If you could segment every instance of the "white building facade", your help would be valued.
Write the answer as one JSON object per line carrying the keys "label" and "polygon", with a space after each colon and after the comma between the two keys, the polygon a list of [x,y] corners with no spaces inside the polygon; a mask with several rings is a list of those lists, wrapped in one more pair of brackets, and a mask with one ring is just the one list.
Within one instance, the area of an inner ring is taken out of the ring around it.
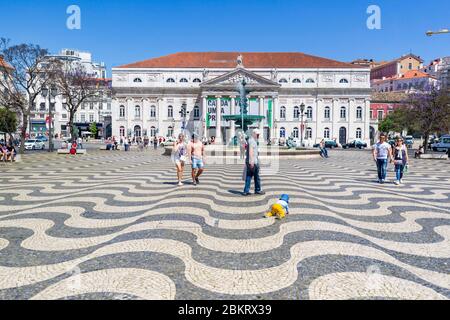
{"label": "white building facade", "polygon": [[[122,136],[134,137],[153,136],[164,137],[175,136],[185,128],[206,138],[215,137],[216,142],[230,142],[235,135],[236,127],[234,123],[223,119],[223,115],[240,114],[238,84],[245,78],[249,101],[249,114],[264,116],[265,120],[252,126],[261,130],[266,141],[292,136],[299,139],[302,131],[305,139],[313,144],[323,139],[335,139],[341,144],[356,139],[370,143],[369,125],[370,95],[370,70],[367,68],[298,53],[267,53],[207,52],[205,53],[180,53],[113,68],[112,134],[117,137]],[[188,111],[186,118],[183,117],[182,108]],[[217,104],[221,104],[221,112],[217,112]],[[302,104],[304,108],[303,118],[301,110]]]}
{"label": "white building facade", "polygon": [[[104,63],[93,62],[91,53],[68,49],[64,49],[57,55],[49,56],[70,63],[75,67],[79,66],[94,79],[98,80],[98,92],[97,96],[84,103],[77,112],[74,119],[74,123],[79,129],[79,133],[88,132],[90,124],[95,122],[99,130],[99,136],[102,137],[107,135],[106,121],[112,116],[111,93],[111,80],[106,78],[106,67]],[[31,137],[39,136],[48,134],[49,109],[52,108],[53,118],[53,132],[56,137],[70,137],[70,128],[68,127],[69,117],[69,113],[65,107],[65,100],[59,95],[49,101],[48,97],[38,96],[31,112],[28,129]]]}

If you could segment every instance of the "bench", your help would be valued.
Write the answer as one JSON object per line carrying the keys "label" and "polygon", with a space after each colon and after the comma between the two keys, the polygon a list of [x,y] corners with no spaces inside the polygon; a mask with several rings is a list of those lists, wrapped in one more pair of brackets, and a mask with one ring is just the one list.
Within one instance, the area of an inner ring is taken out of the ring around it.
{"label": "bench", "polygon": [[[14,159],[13,163],[18,163],[22,162],[22,159],[20,154],[17,154]],[[2,163],[11,163],[11,162],[9,159],[8,161],[4,160],[2,161],[0,161]]]}
{"label": "bench", "polygon": [[[58,149],[57,154],[70,154],[70,149]],[[87,150],[85,149],[77,149],[77,154],[87,154]]]}
{"label": "bench", "polygon": [[449,159],[447,154],[445,153],[443,154],[422,154],[418,157],[421,159],[425,159],[440,160],[447,160]]}

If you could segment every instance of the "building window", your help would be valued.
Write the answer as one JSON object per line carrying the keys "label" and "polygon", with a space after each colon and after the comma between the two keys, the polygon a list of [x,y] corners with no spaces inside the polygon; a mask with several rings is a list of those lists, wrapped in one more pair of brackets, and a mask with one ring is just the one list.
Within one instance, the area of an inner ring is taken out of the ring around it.
{"label": "building window", "polygon": [[196,78],[192,81],[195,83],[201,83],[201,80],[198,78]]}
{"label": "building window", "polygon": [[280,127],[280,138],[285,138],[286,136],[286,130],[283,126],[281,129]]}
{"label": "building window", "polygon": [[141,115],[141,107],[139,106],[135,106],[135,117],[136,119],[140,119]]}
{"label": "building window", "polygon": [[200,117],[200,108],[197,106],[195,106],[193,112],[194,110],[194,119],[199,119]]}
{"label": "building window", "polygon": [[138,78],[136,78],[132,81],[135,83],[142,83],[142,79]]}
{"label": "building window", "polygon": [[167,81],[167,83],[175,83],[175,80],[172,78],[168,78]]}
{"label": "building window", "polygon": [[125,127],[121,126],[119,132],[120,130],[120,136],[123,137],[125,136]]}
{"label": "building window", "polygon": [[300,111],[298,106],[295,106],[294,109],[294,119],[299,119],[300,117]]}
{"label": "building window", "polygon": [[125,106],[121,105],[120,108],[119,117],[121,118],[125,118]]}
{"label": "building window", "polygon": [[384,116],[384,111],[382,110],[378,110],[378,120],[381,121],[383,120]]}
{"label": "building window", "polygon": [[85,110],[86,106],[86,103],[83,103],[81,107],[81,110]]}
{"label": "building window", "polygon": [[324,138],[326,139],[330,139],[330,130],[329,128],[325,128],[324,131]]}
{"label": "building window", "polygon": [[325,107],[324,114],[324,118],[328,120],[330,119],[330,109],[331,111],[330,107],[326,106],[328,107]]}
{"label": "building window", "polygon": [[280,119],[286,119],[286,109],[283,105],[280,109]]}
{"label": "building window", "polygon": [[363,116],[362,118],[362,114],[363,110],[362,107],[357,107],[356,113],[356,117],[358,120],[362,120]]}
{"label": "building window", "polygon": [[341,107],[340,114],[340,118],[342,119],[346,119],[346,107]]}
{"label": "building window", "polygon": [[307,110],[306,113],[307,119],[310,119],[310,121],[313,117],[313,109],[310,105],[308,108],[307,106]]}
{"label": "building window", "polygon": [[134,127],[134,136],[137,137],[141,137],[142,135],[141,127],[137,125],[137,126]]}
{"label": "building window", "polygon": [[296,126],[293,130],[293,137],[295,138],[299,138],[299,130]]}
{"label": "building window", "polygon": [[413,68],[413,64],[411,63],[409,63],[408,68],[410,70],[414,69]]}
{"label": "building window", "polygon": [[306,130],[306,138],[308,139],[312,139],[312,128],[308,127]]}
{"label": "building window", "polygon": [[62,119],[67,119],[67,114],[62,114]]}
{"label": "building window", "polygon": [[188,83],[188,80],[185,78],[183,78],[179,81],[182,83]]}
{"label": "building window", "polygon": [[339,83],[343,84],[347,84],[350,82],[346,79],[344,78],[340,80]]}
{"label": "building window", "polygon": [[310,78],[306,80],[306,83],[315,83],[315,81],[311,78]]}
{"label": "building window", "polygon": [[92,122],[90,123],[94,122],[94,116],[95,115],[91,114],[89,116],[89,122]]}
{"label": "building window", "polygon": [[301,83],[301,80],[297,78],[293,80],[293,83],[297,83],[297,84]]}
{"label": "building window", "polygon": [[103,104],[101,101],[99,104],[99,110],[103,110]]}
{"label": "building window", "polygon": [[91,111],[92,110],[94,109],[94,103],[91,102],[89,105]]}
{"label": "building window", "polygon": [[173,118],[173,108],[174,107],[170,106],[169,105],[167,114],[168,118]]}
{"label": "building window", "polygon": [[369,111],[370,119],[371,119],[375,118],[373,116],[373,110],[371,110]]}
{"label": "building window", "polygon": [[283,78],[279,80],[279,83],[288,83],[288,81],[284,78]]}
{"label": "building window", "polygon": [[362,139],[362,131],[359,127],[356,131],[356,138],[358,139]]}
{"label": "building window", "polygon": [[79,122],[85,123],[86,121],[86,119],[85,114],[81,114],[80,119],[82,120]]}
{"label": "building window", "polygon": [[41,103],[40,106],[40,111],[45,111],[46,109],[46,104],[45,103]]}
{"label": "building window", "polygon": [[172,125],[171,127],[170,125],[168,128],[168,135],[166,136],[171,137],[172,137],[174,132],[173,129]]}
{"label": "building window", "polygon": [[150,109],[150,118],[156,118],[156,106],[151,106]]}
{"label": "building window", "polygon": [[150,136],[152,137],[156,137],[156,129],[153,125],[150,130]]}

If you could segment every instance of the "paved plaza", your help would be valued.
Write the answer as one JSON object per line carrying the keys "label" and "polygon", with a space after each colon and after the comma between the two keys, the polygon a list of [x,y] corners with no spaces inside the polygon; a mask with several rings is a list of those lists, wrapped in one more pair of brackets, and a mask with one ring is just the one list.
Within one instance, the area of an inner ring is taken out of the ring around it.
{"label": "paved plaza", "polygon": [[[294,299],[450,299],[450,161],[412,160],[404,185],[377,184],[375,167],[369,151],[331,151],[331,159],[285,160],[280,162],[278,174],[262,172],[265,195],[242,197],[242,165],[209,165],[200,185],[175,186],[176,174],[170,159],[153,150],[142,152],[109,152],[91,150],[88,155],[75,157],[45,153],[28,154],[21,163],[0,165],[0,299]],[[291,196],[291,213],[287,219],[279,221],[262,217],[269,207],[283,192]],[[391,165],[389,175],[392,182],[394,175]],[[186,170],[186,182],[190,173]]]}

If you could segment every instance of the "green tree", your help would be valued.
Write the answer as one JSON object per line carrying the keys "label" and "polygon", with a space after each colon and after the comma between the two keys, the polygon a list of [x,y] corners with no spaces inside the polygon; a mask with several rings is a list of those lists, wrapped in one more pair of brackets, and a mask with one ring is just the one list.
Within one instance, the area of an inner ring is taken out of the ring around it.
{"label": "green tree", "polygon": [[12,111],[5,108],[0,108],[0,131],[5,133],[5,141],[7,140],[6,138],[6,134],[10,134],[9,135],[12,140],[12,134],[17,131],[18,123],[16,113]]}
{"label": "green tree", "polygon": [[92,136],[96,137],[98,132],[97,124],[94,122],[93,121],[90,125],[90,132],[94,135]]}

